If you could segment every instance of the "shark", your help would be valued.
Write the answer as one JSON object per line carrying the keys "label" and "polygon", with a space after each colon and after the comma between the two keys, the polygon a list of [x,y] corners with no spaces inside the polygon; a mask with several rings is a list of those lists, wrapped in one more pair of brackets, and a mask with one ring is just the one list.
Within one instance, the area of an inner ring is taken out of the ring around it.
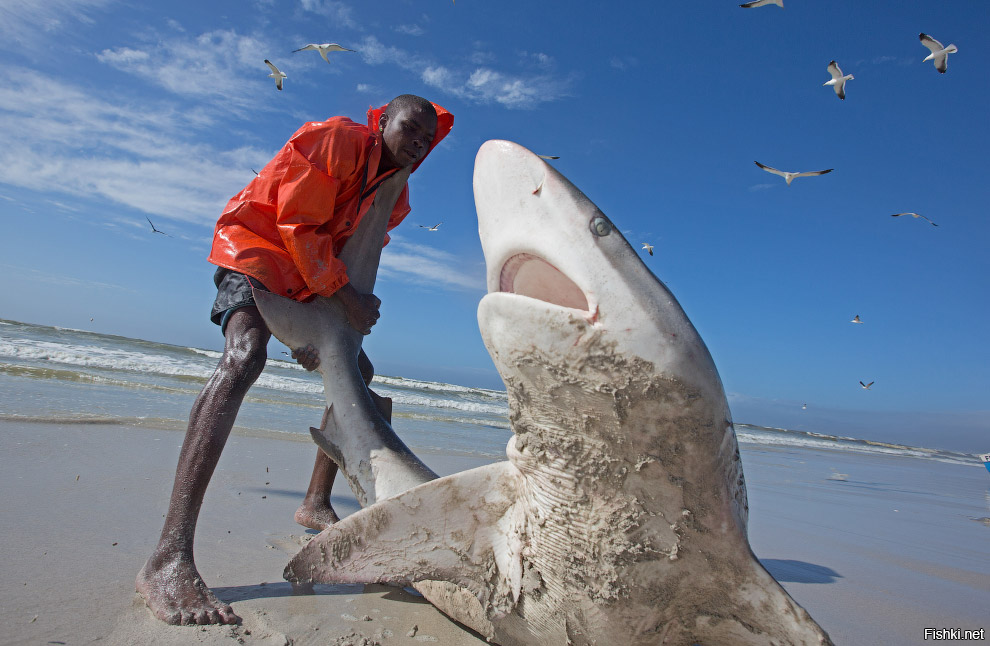
{"label": "shark", "polygon": [[480,334],[507,389],[511,434],[504,461],[439,478],[413,455],[360,392],[363,381],[331,373],[348,363],[323,360],[324,337],[342,328],[288,315],[270,325],[277,337],[283,325],[296,325],[296,341],[317,342],[329,407],[313,437],[340,465],[364,508],[318,534],[286,565],[285,578],[291,582],[380,583],[414,586],[441,611],[496,644],[827,646],[831,638],[761,565],[747,541],[748,505],[740,454],[723,387],[709,350],[675,298],[623,237],[613,221],[563,175],[522,145],[495,139],[484,143],[477,154],[473,181],[480,236],[486,264],[487,293],[478,304]]}
{"label": "shark", "polygon": [[[301,348],[311,344],[318,353],[327,405],[320,428],[311,430],[314,441],[338,464],[358,502],[365,506],[435,478],[436,474],[412,453],[395,433],[379,411],[375,398],[364,382],[357,363],[364,336],[348,323],[343,305],[337,298],[318,296],[310,302],[300,302],[263,290],[253,289],[256,305],[273,334],[289,348]],[[398,171],[380,184],[371,205],[342,249],[339,257],[347,268],[349,282],[361,293],[373,293],[389,216],[411,172],[410,167]],[[336,434],[336,428],[348,428],[352,433]]]}

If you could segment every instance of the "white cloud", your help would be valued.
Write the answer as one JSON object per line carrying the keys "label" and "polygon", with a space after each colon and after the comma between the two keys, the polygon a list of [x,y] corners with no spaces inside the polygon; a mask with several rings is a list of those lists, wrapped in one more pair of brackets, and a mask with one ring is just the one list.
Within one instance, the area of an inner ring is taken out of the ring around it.
{"label": "white cloud", "polygon": [[400,25],[393,28],[393,30],[399,33],[403,33],[408,35],[417,36],[423,35],[425,31],[421,26],[413,24],[408,25]]}
{"label": "white cloud", "polygon": [[351,7],[344,3],[334,0],[301,0],[300,5],[304,11],[315,13],[328,17],[336,24],[353,29],[357,29],[358,25],[353,16]]}
{"label": "white cloud", "polygon": [[393,46],[386,46],[374,36],[366,36],[358,50],[368,65],[376,65],[391,63],[407,69],[413,69],[423,64],[422,58],[409,54]]}
{"label": "white cloud", "polygon": [[494,63],[496,59],[495,54],[489,51],[476,50],[472,52],[469,58],[470,62],[478,65],[485,64]]}
{"label": "white cloud", "polygon": [[369,84],[359,83],[356,87],[356,91],[363,93],[377,94],[381,93],[382,89],[377,86]]}
{"label": "white cloud", "polygon": [[539,76],[527,78],[510,76],[489,68],[477,68],[465,77],[464,71],[459,73],[442,66],[426,68],[422,75],[422,80],[427,84],[460,98],[483,103],[494,101],[510,108],[525,108],[532,107],[539,103],[552,100],[562,95],[561,87],[550,78]]}
{"label": "white cloud", "polygon": [[166,103],[130,102],[115,96],[94,96],[32,70],[20,70],[15,83],[8,72],[0,74],[0,165],[5,169],[2,183],[43,193],[102,199],[152,215],[206,225],[215,221],[227,199],[251,179],[250,166],[264,163],[272,153],[250,147],[223,149],[199,141],[184,111]]}
{"label": "white cloud", "polygon": [[557,78],[551,73],[553,59],[542,53],[533,54],[521,53],[521,58],[532,68],[519,73],[504,72],[488,67],[455,67],[436,64],[431,60],[382,43],[374,36],[366,36],[360,49],[366,63],[370,65],[392,64],[415,74],[426,84],[453,96],[478,103],[499,103],[509,108],[530,108],[544,102],[552,101],[566,95],[570,81]]}
{"label": "white cloud", "polygon": [[524,64],[531,65],[547,70],[552,69],[555,65],[554,59],[550,56],[541,52],[527,52],[523,51],[519,53],[519,58]]}
{"label": "white cloud", "polygon": [[259,37],[240,34],[233,30],[214,30],[195,37],[182,36],[149,44],[146,49],[127,47],[105,49],[97,55],[99,61],[146,80],[180,96],[195,98],[199,101],[206,99],[240,111],[257,109],[259,92],[262,87],[269,89],[268,68],[263,62],[264,52],[273,51],[276,47]]}
{"label": "white cloud", "polygon": [[874,57],[870,62],[875,65],[879,65],[891,63],[899,65],[910,65],[920,61],[922,57],[916,58],[900,57],[888,55]]}
{"label": "white cloud", "polygon": [[150,60],[150,54],[146,52],[125,47],[114,50],[105,50],[96,57],[103,62],[113,65],[120,68],[125,68],[130,65],[144,62]]}
{"label": "white cloud", "polygon": [[379,276],[386,276],[393,280],[399,280],[444,289],[475,290],[486,291],[484,266],[477,263],[469,264],[450,253],[426,245],[408,242],[397,236],[392,236],[391,242],[383,249],[379,272]]}
{"label": "white cloud", "polygon": [[114,284],[100,282],[68,275],[45,272],[37,269],[22,267],[6,264],[0,264],[0,268],[4,269],[4,274],[9,279],[15,277],[33,282],[42,282],[85,289],[107,289],[135,293],[134,289],[129,288]]}
{"label": "white cloud", "polygon": [[0,0],[0,47],[22,46],[35,44],[38,39],[50,34],[66,30],[71,22],[92,23],[88,15],[112,4],[116,0],[46,0],[42,1],[24,0]]}
{"label": "white cloud", "polygon": [[630,67],[635,67],[638,63],[637,57],[627,56],[624,57],[614,56],[610,60],[610,66],[616,69],[624,70]]}

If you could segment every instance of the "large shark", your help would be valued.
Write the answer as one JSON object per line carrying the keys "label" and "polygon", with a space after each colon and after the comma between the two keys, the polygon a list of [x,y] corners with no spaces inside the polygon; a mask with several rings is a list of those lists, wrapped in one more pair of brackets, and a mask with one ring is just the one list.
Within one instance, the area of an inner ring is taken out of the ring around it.
{"label": "large shark", "polygon": [[473,184],[486,263],[488,291],[478,309],[482,337],[507,388],[512,432],[505,461],[435,480],[371,410],[345,424],[333,411],[358,407],[356,395],[335,402],[314,436],[341,465],[369,505],[319,534],[287,565],[289,581],[414,584],[442,611],[498,644],[759,645],[826,645],[832,642],[805,610],[795,603],[752,554],[747,537],[747,499],[737,443],[721,382],[707,348],[672,294],[650,271],[612,223],[587,197],[538,156],[510,141],[488,141],[478,152]]}

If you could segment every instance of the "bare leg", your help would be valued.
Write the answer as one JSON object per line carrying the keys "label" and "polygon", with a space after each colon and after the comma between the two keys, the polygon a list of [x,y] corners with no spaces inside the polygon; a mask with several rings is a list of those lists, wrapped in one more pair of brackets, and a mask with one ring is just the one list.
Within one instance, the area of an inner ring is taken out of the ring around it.
{"label": "bare leg", "polygon": [[205,493],[246,392],[260,374],[266,362],[266,347],[271,335],[256,307],[251,306],[235,310],[227,325],[225,349],[217,368],[194,403],[180,455],[167,515],[158,545],[136,579],[136,588],[157,618],[171,624],[237,623],[240,619],[230,606],[219,601],[202,580],[194,563],[193,547],[196,524]]}
{"label": "bare leg", "polygon": [[337,522],[339,518],[330,503],[330,493],[338,467],[322,450],[318,448],[314,467],[310,483],[304,499],[294,515],[294,520],[299,524],[308,528],[320,531]]}
{"label": "bare leg", "polygon": [[[319,532],[337,522],[339,518],[330,503],[330,494],[338,467],[321,449],[317,449],[317,455],[311,480],[304,500],[295,513],[294,520],[299,524]],[[386,420],[391,423],[392,402],[390,398],[382,397],[368,389],[379,411]],[[363,351],[359,356],[359,366],[366,384],[370,384],[374,374],[372,364]]]}

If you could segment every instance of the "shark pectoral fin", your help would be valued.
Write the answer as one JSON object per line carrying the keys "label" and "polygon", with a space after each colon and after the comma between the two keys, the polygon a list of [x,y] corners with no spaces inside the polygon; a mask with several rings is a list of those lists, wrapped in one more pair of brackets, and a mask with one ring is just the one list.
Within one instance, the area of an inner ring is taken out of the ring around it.
{"label": "shark pectoral fin", "polygon": [[323,451],[334,462],[340,467],[346,469],[341,451],[329,438],[336,437],[337,429],[337,425],[334,417],[333,404],[330,404],[325,410],[319,427],[310,427],[309,431],[314,441]]}
{"label": "shark pectoral fin", "polygon": [[351,583],[384,583],[406,585],[425,580],[446,581],[470,590],[484,604],[487,593],[485,583],[506,559],[495,551],[504,551],[503,520],[514,503],[522,481],[521,473],[510,462],[501,462],[430,481],[391,498],[387,498],[349,516],[320,533],[290,561],[284,572],[285,579],[296,582]]}

